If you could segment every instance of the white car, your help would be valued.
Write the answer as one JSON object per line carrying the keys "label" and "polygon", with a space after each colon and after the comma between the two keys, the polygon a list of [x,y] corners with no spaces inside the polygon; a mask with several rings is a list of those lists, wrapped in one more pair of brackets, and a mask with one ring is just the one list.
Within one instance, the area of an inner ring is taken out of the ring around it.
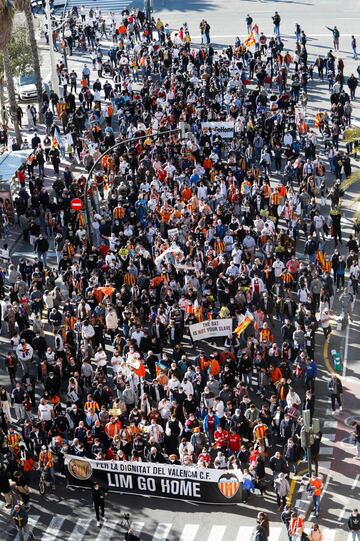
{"label": "white car", "polygon": [[[37,100],[36,77],[34,72],[30,73],[32,72],[17,76],[15,82],[15,90],[17,99],[22,101],[31,100]],[[47,91],[49,94],[51,86],[48,81],[43,80],[42,87],[43,91]]]}

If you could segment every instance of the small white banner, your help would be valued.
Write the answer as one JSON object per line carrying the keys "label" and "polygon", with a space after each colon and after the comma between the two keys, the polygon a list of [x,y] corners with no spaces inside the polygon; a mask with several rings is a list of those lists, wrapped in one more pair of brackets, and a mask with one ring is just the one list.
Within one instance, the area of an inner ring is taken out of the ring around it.
{"label": "small white banner", "polygon": [[218,135],[222,137],[224,139],[232,139],[234,134],[234,122],[219,122],[213,121],[215,122],[202,122],[201,127],[202,125],[202,129],[210,129]]}
{"label": "small white banner", "polygon": [[194,341],[201,340],[213,337],[224,336],[232,336],[232,331],[233,323],[231,318],[226,319],[208,320],[188,326],[193,340]]}

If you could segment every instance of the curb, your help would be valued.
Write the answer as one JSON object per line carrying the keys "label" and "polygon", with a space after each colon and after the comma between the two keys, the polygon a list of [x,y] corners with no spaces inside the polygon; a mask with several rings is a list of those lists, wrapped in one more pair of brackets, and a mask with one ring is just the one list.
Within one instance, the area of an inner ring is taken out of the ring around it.
{"label": "curb", "polygon": [[305,521],[307,521],[310,515],[312,506],[312,498],[305,489],[308,483],[308,474],[303,474],[300,481],[300,486],[297,495],[297,499],[294,505],[294,507],[297,511],[305,516]]}

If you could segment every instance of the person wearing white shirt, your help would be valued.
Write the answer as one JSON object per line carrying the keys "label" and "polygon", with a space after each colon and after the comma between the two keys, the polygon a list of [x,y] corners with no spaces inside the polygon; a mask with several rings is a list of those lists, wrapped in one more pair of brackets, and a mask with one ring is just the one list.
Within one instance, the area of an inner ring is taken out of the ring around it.
{"label": "person wearing white shirt", "polygon": [[142,331],[140,327],[137,327],[135,331],[131,334],[131,339],[136,341],[138,347],[140,347],[140,344],[141,340],[145,335],[143,331]]}
{"label": "person wearing white shirt", "polygon": [[236,265],[234,261],[231,261],[231,263],[227,270],[226,271],[226,275],[230,276],[234,278],[238,277],[239,275],[239,269],[237,265]]}
{"label": "person wearing white shirt", "polygon": [[94,356],[94,361],[97,367],[103,367],[107,365],[107,355],[106,353],[100,345]]}
{"label": "person wearing white shirt", "polygon": [[294,389],[290,388],[288,393],[286,397],[286,401],[287,405],[288,408],[292,408],[294,406],[300,406],[301,402],[301,400],[299,396],[295,391]]}
{"label": "person wearing white shirt", "polygon": [[151,423],[147,428],[147,432],[150,438],[148,439],[153,438],[155,443],[159,443],[162,439],[162,438],[164,431],[161,425],[157,424],[155,419],[151,419]]}
{"label": "person wearing white shirt", "polygon": [[215,398],[213,408],[214,414],[217,415],[218,418],[221,419],[224,417],[224,413],[225,407],[223,401],[219,399]]}
{"label": "person wearing white shirt", "polygon": [[184,392],[187,396],[190,395],[194,395],[194,393],[193,384],[188,379],[184,377],[183,382],[182,380],[182,385]]}
{"label": "person wearing white shirt", "polygon": [[38,418],[42,421],[49,423],[52,419],[54,417],[54,413],[53,406],[46,401],[45,399],[41,399],[40,403],[38,407]]}
{"label": "person wearing white shirt", "polygon": [[105,318],[107,330],[111,338],[112,341],[114,337],[118,328],[119,320],[116,312],[111,306]]}
{"label": "person wearing white shirt", "polygon": [[281,275],[285,267],[284,263],[277,257],[273,264],[272,263],[272,267],[274,270],[274,274],[275,278],[280,278]]}
{"label": "person wearing white shirt", "polygon": [[95,331],[93,327],[89,322],[88,320],[85,320],[82,325],[81,333],[84,340],[88,341],[95,336]]}

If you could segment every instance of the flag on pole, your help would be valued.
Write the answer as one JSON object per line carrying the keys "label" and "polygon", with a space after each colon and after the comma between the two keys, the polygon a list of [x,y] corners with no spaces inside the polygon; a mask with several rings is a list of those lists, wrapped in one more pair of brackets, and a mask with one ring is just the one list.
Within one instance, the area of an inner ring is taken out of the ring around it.
{"label": "flag on pole", "polygon": [[233,334],[236,334],[238,338],[244,331],[245,331],[248,326],[252,323],[253,319],[248,316],[245,316],[244,318],[233,332]]}
{"label": "flag on pole", "polygon": [[255,45],[256,41],[255,37],[252,31],[245,39],[244,41],[244,45],[248,48],[249,48],[254,45]]}
{"label": "flag on pole", "polygon": [[317,261],[319,262],[322,268],[324,268],[325,264],[324,254],[323,251],[319,250],[318,249],[316,256]]}
{"label": "flag on pole", "polygon": [[55,125],[54,131],[53,142],[53,146],[60,148],[62,145],[62,141],[59,128],[56,126]]}

